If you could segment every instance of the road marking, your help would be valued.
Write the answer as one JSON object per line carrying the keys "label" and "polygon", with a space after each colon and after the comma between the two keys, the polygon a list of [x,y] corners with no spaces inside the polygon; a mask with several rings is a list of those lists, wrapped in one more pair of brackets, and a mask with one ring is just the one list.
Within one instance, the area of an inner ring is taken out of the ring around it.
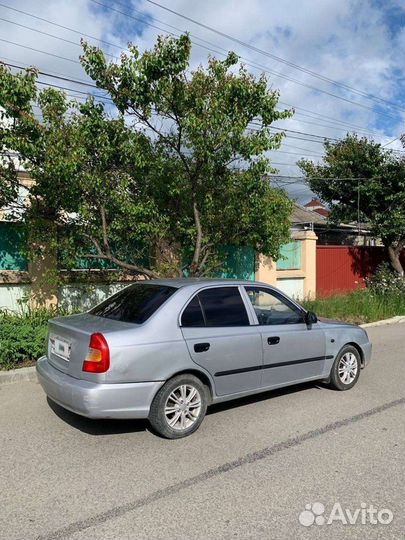
{"label": "road marking", "polygon": [[248,464],[254,463],[274,455],[282,451],[298,446],[307,441],[327,433],[349,425],[385,411],[391,408],[405,403],[405,398],[401,398],[347,418],[333,422],[322,427],[264,448],[264,449],[247,454],[233,461],[228,462],[182,481],[125,504],[116,507],[83,520],[77,521],[55,531],[38,536],[36,540],[53,540],[66,538],[84,530],[108,521],[172,495],[210,479],[231,471]]}

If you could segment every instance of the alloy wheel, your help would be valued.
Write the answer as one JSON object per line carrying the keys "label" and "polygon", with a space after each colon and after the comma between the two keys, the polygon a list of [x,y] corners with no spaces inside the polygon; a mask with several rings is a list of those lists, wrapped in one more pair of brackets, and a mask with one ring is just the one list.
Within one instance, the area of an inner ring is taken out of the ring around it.
{"label": "alloy wheel", "polygon": [[182,431],[189,428],[198,420],[201,410],[201,396],[198,390],[193,386],[189,384],[183,384],[174,389],[167,398],[164,411],[167,424],[173,429]]}
{"label": "alloy wheel", "polygon": [[339,361],[338,370],[338,374],[340,379],[343,384],[347,385],[352,383],[356,377],[358,369],[358,360],[356,356],[352,352],[348,352],[343,354]]}

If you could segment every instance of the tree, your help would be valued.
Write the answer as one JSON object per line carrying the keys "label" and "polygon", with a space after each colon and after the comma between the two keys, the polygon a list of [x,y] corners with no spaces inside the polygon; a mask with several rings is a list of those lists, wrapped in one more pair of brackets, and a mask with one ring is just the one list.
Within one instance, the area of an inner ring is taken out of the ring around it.
{"label": "tree", "polygon": [[[242,67],[235,73],[237,57],[231,53],[223,63],[211,58],[206,71],[201,67],[187,78],[191,42],[186,35],[178,39],[159,39],[154,49],[141,55],[132,45],[128,55],[122,55],[120,64],[108,64],[101,51],[84,44],[83,66],[98,85],[109,93],[115,106],[97,104],[91,96],[84,105],[69,101],[63,93],[52,89],[38,91],[35,69],[14,75],[4,66],[0,68],[0,102],[6,122],[0,126],[0,147],[2,153],[15,152],[35,182],[30,189],[25,216],[30,228],[38,230],[38,237],[43,238],[45,228],[58,229],[58,249],[65,254],[65,261],[73,265],[78,256],[100,260],[145,277],[161,275],[207,275],[224,265],[222,247],[226,245],[248,245],[269,256],[278,257],[280,245],[288,240],[291,204],[284,192],[270,187],[264,177],[272,168],[263,153],[279,146],[282,134],[270,134],[269,126],[273,121],[290,115],[289,111],[277,112],[278,93],[267,90],[265,77],[256,80]],[[0,164],[0,203],[14,200],[18,190],[17,163],[10,157]],[[257,132],[247,129],[253,119],[258,125]],[[241,171],[233,167],[234,163],[241,163]]]}
{"label": "tree", "polygon": [[[149,139],[141,133],[130,130],[126,127],[122,117],[107,120],[102,106],[95,104],[91,98],[81,106],[67,100],[63,93],[52,89],[36,91],[36,70],[13,76],[4,66],[0,72],[0,95],[4,121],[0,131],[0,144],[5,157],[0,167],[0,199],[2,204],[12,204],[16,214],[23,217],[29,233],[31,256],[37,256],[44,248],[63,253],[65,267],[74,266],[79,257],[104,260],[145,277],[158,277],[154,271],[132,260],[142,259],[162,224],[157,208],[145,193],[144,185],[148,176],[148,163],[154,163]],[[29,190],[27,200],[18,204],[18,170],[22,165],[34,181]],[[107,234],[106,224],[110,216],[114,216]],[[126,260],[118,259],[123,255]],[[39,108],[39,115],[34,113]]]}
{"label": "tree", "polygon": [[[218,248],[221,244],[248,245],[265,254],[274,257],[278,257],[280,245],[288,239],[291,204],[284,192],[272,189],[263,178],[272,171],[269,160],[263,156],[265,152],[279,147],[283,134],[271,134],[269,127],[273,121],[291,116],[290,111],[277,111],[278,93],[269,90],[264,75],[257,80],[242,67],[235,73],[238,57],[231,52],[223,62],[210,57],[207,69],[200,67],[188,76],[189,60],[191,44],[188,35],[177,38],[159,38],[154,49],[141,55],[135,46],[129,45],[129,54],[122,54],[120,64],[108,63],[102,51],[85,43],[82,63],[89,76],[95,81],[98,87],[108,92],[120,113],[132,117],[135,125],[144,127],[153,137],[166,165],[163,169],[175,170],[172,180],[161,186],[164,204],[172,216],[171,229],[185,253],[190,252],[190,260],[186,269],[190,275],[203,275],[211,271],[218,262]],[[249,130],[249,124],[255,120],[259,127],[256,131]],[[240,171],[231,169],[234,163],[244,163]]]}
{"label": "tree", "polygon": [[322,200],[330,205],[331,211],[330,219],[335,222],[359,220],[368,223],[373,234],[381,239],[388,252],[391,264],[395,271],[404,277],[404,270],[400,261],[400,254],[405,245],[405,161],[403,157],[398,157],[391,151],[385,150],[381,145],[366,138],[348,134],[345,138],[335,143],[325,142],[325,156],[322,164],[316,164],[307,160],[301,160],[298,164],[305,175],[309,186]]}

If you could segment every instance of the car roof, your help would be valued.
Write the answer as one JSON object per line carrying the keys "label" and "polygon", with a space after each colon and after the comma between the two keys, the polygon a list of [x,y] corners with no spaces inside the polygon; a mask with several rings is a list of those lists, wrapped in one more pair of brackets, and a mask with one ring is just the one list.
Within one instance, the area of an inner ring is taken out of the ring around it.
{"label": "car roof", "polygon": [[270,288],[274,288],[271,285],[264,283],[249,280],[229,279],[192,278],[176,278],[172,279],[153,279],[146,282],[147,283],[170,286],[177,288],[192,287],[197,288],[202,285],[211,285],[215,286],[226,285],[262,285]]}

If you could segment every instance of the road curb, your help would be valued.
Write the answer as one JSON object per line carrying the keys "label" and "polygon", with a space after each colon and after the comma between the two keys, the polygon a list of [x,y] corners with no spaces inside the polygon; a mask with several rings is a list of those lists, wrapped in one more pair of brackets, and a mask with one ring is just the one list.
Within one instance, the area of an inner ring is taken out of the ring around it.
{"label": "road curb", "polygon": [[360,325],[362,328],[366,328],[370,327],[387,325],[405,322],[405,316],[396,316],[391,318],[373,322],[369,323],[362,324]]}
{"label": "road curb", "polygon": [[[37,380],[35,366],[29,367],[16,369],[3,372],[0,372],[0,385],[5,384],[9,384],[17,382],[25,381],[36,382]],[[368,328],[370,327],[387,325],[405,322],[405,316],[397,316],[391,318],[370,323],[367,323],[360,325],[363,328]]]}
{"label": "road curb", "polygon": [[11,370],[3,372],[0,372],[0,385],[5,384],[9,384],[24,381],[28,381],[35,382],[37,379],[36,375],[35,366],[31,367],[28,367]]}

